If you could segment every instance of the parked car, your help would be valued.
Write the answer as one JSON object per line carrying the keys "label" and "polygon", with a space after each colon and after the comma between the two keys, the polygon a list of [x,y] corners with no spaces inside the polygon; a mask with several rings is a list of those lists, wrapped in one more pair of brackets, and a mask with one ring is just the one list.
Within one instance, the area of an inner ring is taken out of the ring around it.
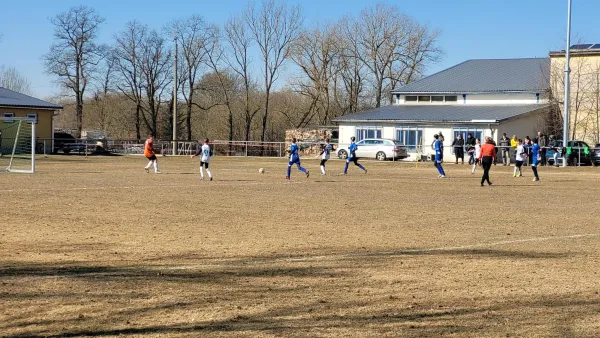
{"label": "parked car", "polygon": [[[374,158],[378,160],[395,159],[404,158],[408,157],[408,150],[400,141],[388,139],[365,139],[356,143],[358,147],[356,151],[356,156],[360,158]],[[337,152],[339,158],[344,159],[348,158],[349,151],[348,150],[349,144],[339,144]]]}
{"label": "parked car", "polygon": [[596,166],[600,165],[600,143],[597,143],[594,150],[592,150],[592,156],[593,164]]}
{"label": "parked car", "polygon": [[86,148],[86,144],[78,142],[73,136],[67,133],[61,132],[54,132],[54,153],[61,151],[65,154],[69,154],[72,151],[83,152]]}
{"label": "parked car", "polygon": [[[592,149],[586,143],[582,141],[573,140],[568,142],[568,146],[574,148],[571,154],[567,160],[567,164],[575,166],[578,165],[590,165],[594,164],[594,156],[596,156],[595,152],[586,155],[584,148]],[[552,149],[548,149],[546,152],[547,161],[549,165],[554,165],[554,158],[553,160],[554,152]],[[563,145],[563,141],[558,141],[559,146],[561,149]],[[559,162],[562,162],[562,157],[559,157]],[[600,157],[598,157],[598,158],[600,162]],[[597,155],[600,156],[600,154]]]}

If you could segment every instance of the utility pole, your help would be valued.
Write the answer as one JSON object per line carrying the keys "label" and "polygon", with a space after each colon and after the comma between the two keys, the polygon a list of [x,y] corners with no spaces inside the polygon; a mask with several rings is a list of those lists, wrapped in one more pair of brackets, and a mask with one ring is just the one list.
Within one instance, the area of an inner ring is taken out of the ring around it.
{"label": "utility pole", "polygon": [[563,133],[563,151],[565,152],[565,156],[563,158],[563,167],[567,167],[567,154],[566,150],[568,146],[568,142],[569,138],[568,136],[569,128],[569,106],[570,102],[569,98],[570,92],[570,47],[571,13],[571,0],[568,0],[567,23],[566,55],[565,62],[565,67],[564,74],[565,72],[564,101],[564,110]]}
{"label": "utility pole", "polygon": [[177,141],[176,143],[177,135],[177,95],[178,89],[177,91],[178,83],[177,69],[178,61],[178,49],[177,38],[175,35],[174,40],[175,45],[174,64],[174,78],[173,101],[173,109],[172,132],[172,155],[177,155]]}

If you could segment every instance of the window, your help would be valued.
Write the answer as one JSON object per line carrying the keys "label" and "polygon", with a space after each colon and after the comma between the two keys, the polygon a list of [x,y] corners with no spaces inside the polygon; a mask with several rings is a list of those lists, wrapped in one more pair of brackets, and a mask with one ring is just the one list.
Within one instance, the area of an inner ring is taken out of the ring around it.
{"label": "window", "polygon": [[472,134],[474,138],[478,138],[482,140],[483,133],[483,129],[482,128],[474,127],[456,127],[452,129],[454,130],[453,135],[452,139],[453,139],[459,134],[461,134],[466,144],[467,137],[470,132]]}
{"label": "window", "polygon": [[356,132],[356,140],[358,141],[369,138],[381,138],[382,136],[382,128],[380,127],[357,127]]}
{"label": "window", "polygon": [[[35,120],[35,124],[38,124],[38,114],[36,113],[30,113],[25,115],[27,116],[25,117],[30,118],[34,118]],[[30,122],[26,122],[29,124],[30,124]]]}
{"label": "window", "polygon": [[422,140],[423,132],[422,127],[414,127],[402,126],[400,127],[396,127],[396,139],[406,146],[410,152],[418,152],[418,146],[423,144]]}
{"label": "window", "polygon": [[400,94],[396,94],[395,97],[395,99],[396,103],[400,103],[400,98],[401,98]]}
{"label": "window", "polygon": [[445,96],[444,99],[445,97],[445,102],[456,102],[457,100],[457,96]]}
{"label": "window", "polygon": [[429,96],[418,96],[418,101],[421,102],[430,102],[430,98],[432,97]]}
{"label": "window", "polygon": [[431,99],[432,102],[443,102],[444,100],[444,96],[432,96]]}
{"label": "window", "polygon": [[405,99],[406,102],[416,102],[417,100],[417,96],[406,96]]}
{"label": "window", "polygon": [[[16,116],[13,114],[15,113],[3,113],[3,117],[8,118]],[[13,123],[14,121],[15,120],[10,120],[6,119],[5,121],[4,119],[4,123]]]}

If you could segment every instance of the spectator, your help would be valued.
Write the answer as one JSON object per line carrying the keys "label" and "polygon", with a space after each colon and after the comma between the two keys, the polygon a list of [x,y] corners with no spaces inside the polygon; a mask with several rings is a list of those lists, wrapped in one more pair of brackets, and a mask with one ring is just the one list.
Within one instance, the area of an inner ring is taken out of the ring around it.
{"label": "spectator", "polygon": [[469,156],[468,164],[471,165],[476,162],[475,161],[474,157],[475,145],[475,140],[473,137],[472,133],[468,133],[468,135],[466,141],[466,149],[467,153]]}
{"label": "spectator", "polygon": [[527,161],[523,164],[526,166],[531,164],[531,152],[532,142],[529,136],[526,136],[525,139],[524,144],[525,150],[527,157]]}
{"label": "spectator", "polygon": [[540,164],[541,166],[545,166],[547,162],[546,153],[548,146],[548,140],[545,134],[543,134],[540,130],[538,133],[538,145],[540,146],[541,150],[540,149],[541,155],[541,160]]}
{"label": "spectator", "polygon": [[459,133],[454,140],[452,144],[455,155],[456,161],[455,159],[455,164],[459,164],[458,163],[459,158],[461,160],[461,164],[464,164],[464,139],[463,139],[461,134]]}
{"label": "spectator", "polygon": [[480,164],[483,168],[484,172],[481,181],[481,185],[483,188],[485,180],[491,186],[492,184],[489,178],[489,171],[493,162],[496,157],[495,147],[491,138],[486,136],[486,143],[482,146],[480,155],[479,156]]}
{"label": "spectator", "polygon": [[501,147],[501,154],[503,166],[511,165],[510,164],[511,160],[510,159],[510,153],[511,141],[504,132],[502,138],[499,142],[499,146]]}
{"label": "spectator", "polygon": [[550,135],[549,138],[549,145],[553,152],[553,163],[555,167],[559,167],[558,160],[559,156],[561,155],[561,151],[559,142],[555,137],[554,135]]}
{"label": "spectator", "polygon": [[512,147],[515,152],[518,145],[518,139],[516,135],[513,135],[510,142],[511,146]]}

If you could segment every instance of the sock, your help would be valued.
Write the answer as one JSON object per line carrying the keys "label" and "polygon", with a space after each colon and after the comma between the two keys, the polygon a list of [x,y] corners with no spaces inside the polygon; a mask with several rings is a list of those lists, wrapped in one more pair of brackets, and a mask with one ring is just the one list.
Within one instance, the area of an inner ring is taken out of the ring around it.
{"label": "sock", "polygon": [[291,166],[288,165],[287,172],[287,177],[289,178],[291,174]]}
{"label": "sock", "polygon": [[364,171],[366,171],[366,169],[360,164],[358,164],[358,167]]}
{"label": "sock", "polygon": [[323,165],[320,166],[321,170],[321,172],[324,176],[325,174],[325,166]]}
{"label": "sock", "polygon": [[155,173],[158,172],[158,165],[156,160],[152,162],[154,163],[153,164]]}
{"label": "sock", "polygon": [[[200,166],[200,174],[201,178],[204,178],[203,168],[204,167]],[[208,168],[207,171],[208,173]]]}
{"label": "sock", "polygon": [[439,166],[440,171],[442,176],[445,176],[445,172],[441,164]]}
{"label": "sock", "polygon": [[298,170],[299,170],[305,173],[307,172],[305,168],[304,168],[299,165],[298,166]]}
{"label": "sock", "polygon": [[350,163],[346,162],[344,170],[344,174],[348,173],[347,172],[348,166],[349,164]]}
{"label": "sock", "polygon": [[211,172],[209,168],[206,168],[206,172],[207,172],[209,178],[212,178]]}
{"label": "sock", "polygon": [[474,162],[472,169],[472,173],[474,173],[476,168],[476,164]]}
{"label": "sock", "polygon": [[517,169],[518,169],[515,165],[514,170],[514,175],[518,174],[517,173]]}
{"label": "sock", "polygon": [[146,169],[148,169],[152,166],[153,162],[154,161],[149,161],[149,162],[145,168]]}
{"label": "sock", "polygon": [[535,178],[538,178],[539,179],[537,170],[537,166],[532,166],[532,170],[534,174]]}
{"label": "sock", "polygon": [[444,175],[443,170],[440,164],[436,164],[436,169],[437,169],[439,174],[442,175]]}

